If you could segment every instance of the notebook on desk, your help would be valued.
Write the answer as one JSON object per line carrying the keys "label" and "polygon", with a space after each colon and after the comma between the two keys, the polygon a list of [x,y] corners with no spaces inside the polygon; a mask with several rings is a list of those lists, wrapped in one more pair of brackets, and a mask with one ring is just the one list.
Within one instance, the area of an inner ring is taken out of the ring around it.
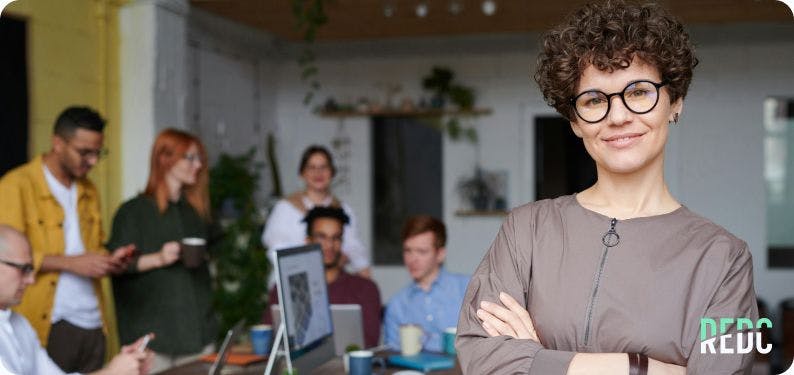
{"label": "notebook on desk", "polygon": [[393,365],[419,370],[425,372],[434,370],[451,369],[455,366],[455,358],[444,354],[428,353],[423,352],[412,356],[394,355],[388,356],[388,362]]}

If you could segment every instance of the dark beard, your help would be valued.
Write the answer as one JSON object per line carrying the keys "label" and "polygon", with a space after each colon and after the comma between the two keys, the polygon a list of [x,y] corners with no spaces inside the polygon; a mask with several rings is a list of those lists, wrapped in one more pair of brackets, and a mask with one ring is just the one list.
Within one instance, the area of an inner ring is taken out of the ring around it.
{"label": "dark beard", "polygon": [[326,270],[335,268],[339,267],[339,264],[342,257],[342,253],[343,252],[339,251],[333,261],[329,263],[324,263],[324,269]]}

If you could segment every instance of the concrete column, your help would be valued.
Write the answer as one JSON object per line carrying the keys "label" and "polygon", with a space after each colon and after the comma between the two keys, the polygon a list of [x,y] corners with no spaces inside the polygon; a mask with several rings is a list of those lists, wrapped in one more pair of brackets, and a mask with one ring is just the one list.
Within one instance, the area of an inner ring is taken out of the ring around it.
{"label": "concrete column", "polygon": [[136,0],[122,7],[119,13],[120,29],[121,146],[122,164],[122,198],[127,199],[144,189],[149,171],[149,155],[152,143],[158,132],[167,127],[186,128],[187,73],[186,69],[188,0]]}

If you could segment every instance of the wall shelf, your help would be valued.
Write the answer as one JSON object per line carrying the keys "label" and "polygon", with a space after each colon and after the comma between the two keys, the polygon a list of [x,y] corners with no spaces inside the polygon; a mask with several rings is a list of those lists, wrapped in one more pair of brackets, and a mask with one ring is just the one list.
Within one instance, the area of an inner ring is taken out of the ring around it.
{"label": "wall shelf", "polygon": [[490,108],[474,108],[467,110],[429,109],[425,109],[409,111],[404,111],[396,109],[373,111],[321,111],[317,112],[318,116],[326,118],[337,118],[339,119],[361,117],[407,117],[424,118],[448,116],[475,117],[489,115],[493,112]]}

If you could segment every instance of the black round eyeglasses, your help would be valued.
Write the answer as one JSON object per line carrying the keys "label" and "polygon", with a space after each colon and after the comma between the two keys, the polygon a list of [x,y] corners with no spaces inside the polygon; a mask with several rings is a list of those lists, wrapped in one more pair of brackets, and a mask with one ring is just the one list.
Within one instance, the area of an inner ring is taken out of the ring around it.
{"label": "black round eyeglasses", "polygon": [[596,123],[601,121],[607,116],[611,108],[611,98],[618,95],[627,109],[636,114],[644,114],[653,110],[657,104],[659,99],[659,89],[669,83],[665,81],[657,83],[645,80],[630,82],[622,91],[614,93],[608,94],[598,90],[589,90],[581,93],[570,99],[570,101],[573,106],[578,117],[584,121],[590,123]]}

